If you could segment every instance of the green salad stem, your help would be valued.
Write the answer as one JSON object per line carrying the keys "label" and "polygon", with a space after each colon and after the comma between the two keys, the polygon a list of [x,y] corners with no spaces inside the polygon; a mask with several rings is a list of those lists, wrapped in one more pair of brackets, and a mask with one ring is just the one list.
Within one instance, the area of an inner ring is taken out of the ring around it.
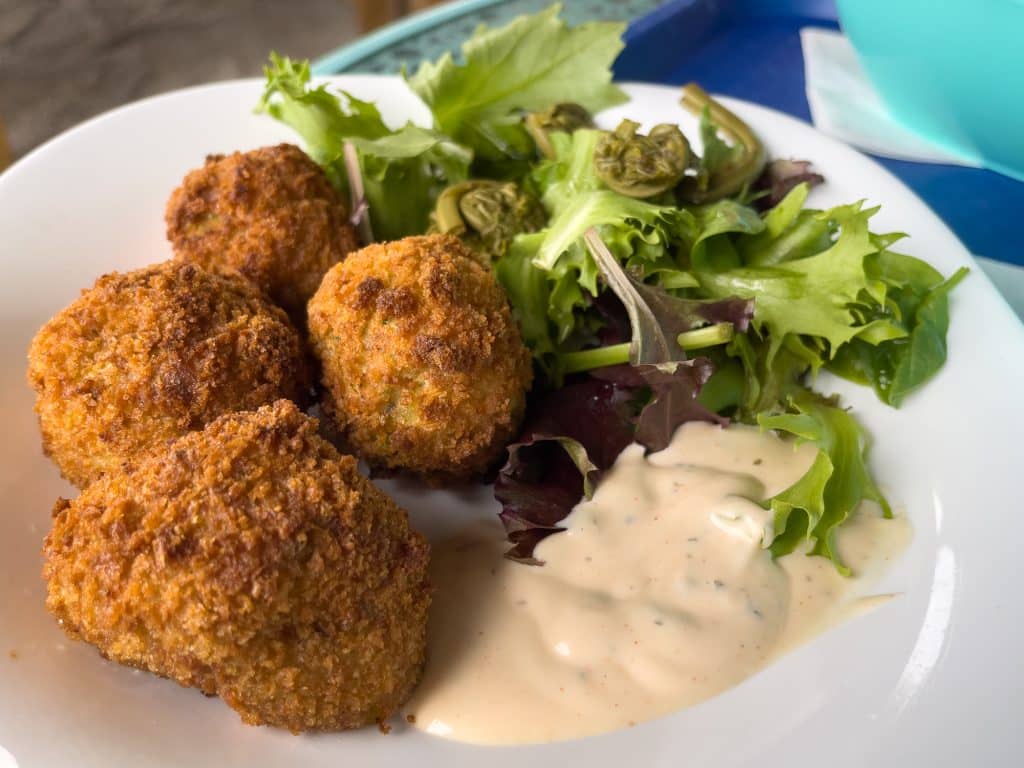
{"label": "green salad stem", "polygon": [[[566,375],[608,366],[629,363],[630,342],[565,353],[561,357]],[[734,325],[728,321],[677,334],[677,342],[685,351],[694,351],[728,343],[735,337]]]}
{"label": "green salad stem", "polygon": [[727,343],[735,337],[735,329],[731,322],[720,323],[681,333],[677,337],[678,344],[686,351],[693,351],[707,348]]}
{"label": "green salad stem", "polygon": [[565,353],[561,356],[565,374],[577,373],[598,368],[629,363],[630,342]]}

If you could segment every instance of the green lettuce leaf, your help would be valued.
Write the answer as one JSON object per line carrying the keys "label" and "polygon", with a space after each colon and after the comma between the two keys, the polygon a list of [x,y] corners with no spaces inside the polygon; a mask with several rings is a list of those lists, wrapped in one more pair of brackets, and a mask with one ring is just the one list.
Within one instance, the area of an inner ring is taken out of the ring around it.
{"label": "green lettuce leaf", "polygon": [[755,236],[764,230],[765,224],[755,210],[729,199],[694,208],[698,226],[698,233],[693,242],[690,253],[690,265],[694,271],[711,271],[718,272],[739,267],[742,263],[736,244],[741,239],[721,236],[729,234]]}
{"label": "green lettuce leaf", "polygon": [[873,387],[880,400],[897,408],[907,395],[919,388],[936,374],[944,364],[947,354],[946,336],[949,323],[948,297],[950,292],[969,272],[963,267],[947,279],[926,263],[912,257],[884,250],[868,260],[869,272],[886,284],[886,299],[884,303],[865,309],[865,317],[871,318],[873,327],[893,329],[893,333],[872,343],[871,338],[857,338],[842,349],[828,365],[829,370],[851,380]]}
{"label": "green lettuce leaf", "polygon": [[757,267],[778,265],[789,261],[814,255],[829,248],[836,230],[836,223],[827,216],[821,216],[819,211],[803,208],[809,192],[809,184],[801,183],[795,187],[774,207],[764,215],[764,230],[755,236],[743,239],[737,244],[744,265]]}
{"label": "green lettuce leaf", "polygon": [[390,131],[384,123],[377,108],[371,103],[362,101],[344,92],[337,95],[330,93],[325,86],[309,87],[311,76],[309,62],[305,60],[295,61],[272,52],[270,56],[270,64],[264,67],[266,82],[257,110],[268,114],[296,130],[307,143],[307,152],[320,164],[329,164],[341,157],[343,144],[346,139],[356,137],[372,139],[387,135]]}
{"label": "green lettuce leaf", "polygon": [[556,4],[537,14],[522,16],[495,30],[482,25],[461,47],[461,64],[449,52],[433,63],[425,61],[407,81],[432,111],[436,128],[475,150],[482,159],[533,157],[534,146],[522,126],[518,112],[541,110],[568,99],[594,112],[627,100],[623,92],[611,82],[611,66],[623,45],[621,38],[626,24],[593,21],[570,29],[559,16],[562,6]]}
{"label": "green lettuce leaf", "polygon": [[670,243],[688,239],[694,230],[692,216],[687,211],[670,206],[659,206],[631,198],[627,198],[609,190],[599,190],[577,196],[550,221],[543,243],[539,249],[535,261],[538,267],[552,269],[559,257],[581,238],[586,230],[594,226],[601,228],[603,237],[606,229],[615,230],[607,234],[622,251],[619,255],[623,257],[632,255],[640,243],[654,246],[657,254],[663,253]]}
{"label": "green lettuce leaf", "polygon": [[332,183],[342,191],[348,190],[343,158],[343,146],[348,142],[356,147],[363,176],[363,186],[374,232],[379,239],[393,239],[426,231],[434,201],[442,189],[467,177],[472,153],[443,134],[408,123],[397,130],[388,128],[375,106],[346,92],[330,93],[325,86],[310,87],[310,64],[271,54],[269,66],[265,67],[266,83],[264,93],[257,108],[293,128],[301,137],[310,156],[323,167]]}
{"label": "green lettuce leaf", "polygon": [[849,569],[841,562],[835,549],[835,532],[863,500],[879,503],[886,518],[893,516],[888,503],[875,484],[866,464],[867,437],[862,429],[848,412],[804,389],[790,400],[792,412],[774,415],[762,414],[757,417],[761,427],[794,434],[799,442],[813,442],[818,448],[818,453],[809,471],[791,486],[765,502],[763,506],[773,512],[772,524],[765,534],[764,545],[777,557],[791,553],[806,541],[809,546],[808,554],[828,557],[842,573],[849,574]]}
{"label": "green lettuce leaf", "polygon": [[801,337],[794,335],[787,336],[775,354],[769,358],[769,343],[749,334],[737,335],[727,347],[728,353],[738,359],[742,367],[741,391],[730,398],[737,406],[735,417],[742,422],[755,423],[759,414],[784,411],[791,397],[803,390],[803,381],[808,371],[819,368],[821,352],[807,344]]}
{"label": "green lettuce leaf", "polygon": [[596,322],[587,311],[593,298],[598,292],[597,269],[592,257],[580,243],[574,243],[549,270],[536,265],[537,255],[544,242],[546,231],[517,236],[513,241],[507,253],[494,264],[495,274],[508,296],[514,315],[519,321],[524,341],[547,376],[549,382],[556,383],[561,380],[556,358],[559,351],[579,348],[593,341]]}
{"label": "green lettuce leaf", "polygon": [[734,296],[755,299],[754,327],[769,340],[768,361],[772,359],[788,334],[801,334],[819,338],[829,343],[829,355],[834,356],[837,350],[864,330],[867,323],[860,321],[851,307],[870,286],[865,269],[865,257],[877,251],[869,235],[867,222],[876,209],[864,210],[860,204],[851,204],[818,214],[821,219],[835,221],[840,231],[838,239],[824,252],[769,267],[742,267],[720,271],[701,269],[694,270],[702,290],[713,299]]}
{"label": "green lettuce leaf", "polygon": [[[507,254],[496,262],[494,266],[496,276],[506,291],[513,313],[519,324],[524,343],[530,348],[535,358],[543,364],[556,351],[555,333],[552,327],[554,321],[561,326],[574,327],[573,312],[577,303],[583,304],[584,298],[577,279],[553,279],[549,271],[534,266],[534,257],[543,240],[543,232],[518,236],[510,246]],[[569,289],[576,285],[577,294],[552,301],[552,283],[566,283]],[[552,316],[556,316],[559,320],[553,321]]]}
{"label": "green lettuce leaf", "polygon": [[[533,175],[532,180],[551,219],[535,256],[537,267],[554,271],[563,254],[570,253],[569,259],[579,260],[583,233],[591,226],[598,226],[603,242],[630,267],[639,268],[645,274],[656,269],[667,280],[671,280],[670,272],[683,272],[676,260],[665,258],[672,243],[691,243],[697,234],[696,220],[690,212],[672,205],[661,205],[624,196],[610,190],[598,178],[593,167],[594,148],[601,135],[600,131],[582,129],[571,134],[555,133],[550,137],[556,156],[555,160],[543,163]],[[697,281],[691,276],[675,277],[679,284],[692,285]]]}
{"label": "green lettuce leaf", "polygon": [[448,185],[466,180],[472,155],[467,149],[431,130],[408,124],[394,132],[376,139],[351,138],[359,153],[365,191],[374,231],[379,240],[389,240],[424,232],[428,229],[431,211],[438,196]]}

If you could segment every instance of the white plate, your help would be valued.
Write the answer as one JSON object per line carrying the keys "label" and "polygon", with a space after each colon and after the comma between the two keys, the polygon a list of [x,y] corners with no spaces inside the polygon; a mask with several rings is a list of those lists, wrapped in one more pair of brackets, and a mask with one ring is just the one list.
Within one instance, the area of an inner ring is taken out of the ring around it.
{"label": "white plate", "polygon": [[[835,384],[877,438],[872,460],[881,482],[917,529],[913,544],[881,587],[906,593],[866,617],[840,627],[745,683],[707,703],[632,729],[576,742],[521,748],[472,748],[407,729],[296,737],[273,729],[245,727],[224,704],[164,680],[105,662],[88,646],[67,641],[44,609],[39,550],[55,497],[73,492],[40,453],[30,391],[24,381],[25,351],[34,330],[103,272],[139,266],[170,257],[162,219],[165,200],[184,174],[210,154],[295,139],[287,129],[252,112],[261,84],[247,80],[198,88],[150,99],[97,118],[52,141],[0,176],[0,316],[4,325],[0,348],[0,494],[5,501],[0,526],[0,768],[129,765],[239,766],[444,765],[470,760],[501,766],[713,765],[718,766],[1010,765],[1023,749],[1024,665],[1020,665],[1024,602],[1015,588],[1024,528],[1018,493],[1024,430],[1024,331],[982,272],[976,270],[954,294],[949,363],[938,377],[899,411],[884,408],[867,389]],[[909,232],[904,248],[948,273],[973,260],[945,225],[902,184],[873,162],[794,119],[750,104],[728,101],[761,135],[774,155],[811,159],[829,180],[811,199],[818,207],[863,198],[883,204],[874,228]],[[487,493],[459,497],[388,486],[432,533],[454,524],[461,516],[494,512]],[[608,126],[626,114],[649,122],[680,122],[691,136],[696,126],[678,107],[674,89],[636,84],[627,88],[634,101],[602,116]],[[377,101],[388,120],[425,119],[425,111],[398,79],[354,75],[341,80],[352,93]]]}

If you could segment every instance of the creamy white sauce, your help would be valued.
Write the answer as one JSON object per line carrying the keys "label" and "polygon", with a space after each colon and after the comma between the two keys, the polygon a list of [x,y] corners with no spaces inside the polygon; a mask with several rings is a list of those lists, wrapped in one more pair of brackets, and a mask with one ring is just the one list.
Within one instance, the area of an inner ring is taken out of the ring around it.
{"label": "creamy white sauce", "polygon": [[700,702],[744,680],[777,656],[864,607],[863,582],[905,547],[910,532],[905,520],[882,520],[876,510],[863,509],[840,531],[837,547],[857,578],[842,578],[828,560],[799,553],[773,561],[760,544],[769,514],[756,503],[788,487],[808,469],[816,451],[810,444],[799,447],[756,429],[691,423],[678,430],[669,448],[645,458],[639,445],[626,448],[591,500],[581,503],[564,522],[568,531],[546,538],[534,552],[546,565],[531,567],[502,558],[507,546],[499,523],[482,523],[435,548],[431,574],[436,586],[425,675],[406,711],[415,714],[417,728],[462,741],[491,744],[539,742],[577,737],[622,728]]}

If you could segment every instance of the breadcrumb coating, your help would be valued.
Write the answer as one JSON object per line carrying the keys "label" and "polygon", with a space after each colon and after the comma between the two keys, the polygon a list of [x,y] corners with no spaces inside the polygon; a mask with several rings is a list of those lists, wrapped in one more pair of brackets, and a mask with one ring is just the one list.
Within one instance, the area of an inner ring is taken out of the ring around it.
{"label": "breadcrumb coating", "polygon": [[525,394],[532,381],[531,358],[510,311],[505,294],[494,277],[456,237],[431,235],[372,245],[354,253],[328,273],[308,306],[310,339],[322,369],[324,419],[334,436],[377,468],[411,471],[433,481],[464,479],[483,472],[496,461],[518,427],[525,409]]}
{"label": "breadcrumb coating", "polygon": [[306,303],[317,288],[325,272],[358,246],[356,232],[348,220],[349,210],[331,186],[322,169],[295,145],[283,144],[242,153],[209,156],[202,167],[189,173],[168,200],[165,216],[168,237],[178,258],[215,271],[235,270],[250,278],[301,326]]}
{"label": "breadcrumb coating", "polygon": [[109,473],[72,501],[58,500],[43,551],[48,607],[70,636],[95,645],[104,656],[221,697],[246,723],[279,726],[293,731],[349,729],[384,720],[407,699],[418,680],[423,662],[430,589],[426,577],[430,549],[424,537],[410,530],[406,513],[357,472],[356,463],[318,436],[316,421],[300,413],[290,401],[279,401],[256,411],[230,414],[154,453],[129,471]]}
{"label": "breadcrumb coating", "polygon": [[169,440],[202,427],[224,413],[255,408],[285,397],[305,404],[309,395],[310,377],[303,344],[284,312],[270,304],[248,281],[236,275],[214,275],[189,264],[168,262],[127,273],[112,273],[99,278],[93,287],[44,325],[33,340],[29,352],[28,380],[37,393],[36,406],[45,451],[69,481],[80,487]]}

